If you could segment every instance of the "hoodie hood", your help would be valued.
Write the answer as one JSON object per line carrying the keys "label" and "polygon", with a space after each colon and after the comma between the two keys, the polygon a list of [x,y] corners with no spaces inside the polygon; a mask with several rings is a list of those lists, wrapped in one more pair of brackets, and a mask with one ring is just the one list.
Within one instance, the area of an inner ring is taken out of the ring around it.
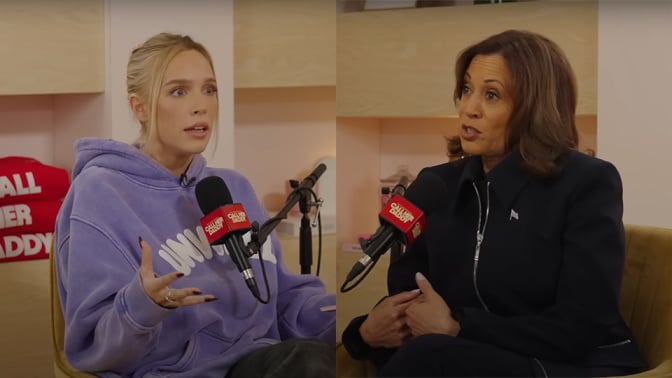
{"label": "hoodie hood", "polygon": [[203,173],[206,163],[204,157],[199,154],[195,155],[183,177],[177,177],[171,172],[153,159],[140,151],[138,147],[110,139],[90,138],[82,138],[75,142],[76,157],[72,175],[72,181],[87,168],[96,167],[111,169],[152,186],[165,188],[190,185],[194,184]]}

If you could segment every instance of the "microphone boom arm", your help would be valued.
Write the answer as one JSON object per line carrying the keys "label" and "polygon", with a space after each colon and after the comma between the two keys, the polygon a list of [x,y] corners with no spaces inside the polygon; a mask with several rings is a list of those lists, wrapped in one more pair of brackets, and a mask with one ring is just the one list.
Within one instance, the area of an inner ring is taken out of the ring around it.
{"label": "microphone boom arm", "polygon": [[307,177],[295,188],[290,192],[282,209],[274,216],[270,218],[260,226],[253,227],[252,231],[251,240],[248,246],[251,254],[258,253],[264,243],[275,228],[279,225],[282,220],[286,219],[288,214],[297,202],[303,198],[309,197],[304,192],[309,190],[312,191],[312,188],[326,169],[326,165],[322,163],[315,168],[311,174]]}

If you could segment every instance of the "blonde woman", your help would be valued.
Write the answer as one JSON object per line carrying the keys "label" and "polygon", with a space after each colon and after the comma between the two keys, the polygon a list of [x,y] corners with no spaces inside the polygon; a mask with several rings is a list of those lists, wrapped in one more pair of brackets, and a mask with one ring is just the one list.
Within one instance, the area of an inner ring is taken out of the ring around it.
{"label": "blonde woman", "polygon": [[[132,51],[127,69],[128,102],[141,127],[140,139],[134,146],[115,141],[89,138],[77,141],[72,185],[59,214],[56,229],[56,257],[58,286],[65,323],[65,354],[74,367],[106,376],[237,377],[303,376],[320,377],[334,375],[335,316],[333,312],[320,312],[320,306],[335,305],[335,295],[326,295],[323,283],[315,276],[290,274],[284,266],[278,238],[273,235],[263,247],[263,261],[270,286],[270,301],[264,305],[252,295],[225,250],[214,248],[199,238],[201,212],[195,196],[195,184],[206,176],[220,176],[226,183],[234,202],[242,203],[251,219],[262,222],[268,217],[249,182],[234,170],[207,167],[202,154],[216,129],[218,114],[217,84],[210,55],[204,47],[187,36],[162,33],[151,38]],[[259,259],[249,259],[258,281],[262,279]]]}

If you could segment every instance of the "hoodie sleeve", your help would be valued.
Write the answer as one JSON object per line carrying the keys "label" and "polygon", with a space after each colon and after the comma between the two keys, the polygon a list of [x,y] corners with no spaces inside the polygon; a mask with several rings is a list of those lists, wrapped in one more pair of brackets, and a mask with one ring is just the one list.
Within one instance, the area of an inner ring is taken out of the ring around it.
{"label": "hoodie sleeve", "polygon": [[[336,339],[335,326],[335,311],[322,311],[320,307],[336,305],[335,294],[327,294],[324,284],[316,275],[298,275],[287,271],[281,258],[278,258],[278,298],[277,302],[279,330],[282,339],[299,338],[314,338],[335,344]],[[276,256],[280,255],[280,244],[278,238],[273,234],[273,247],[276,252]]]}
{"label": "hoodie sleeve", "polygon": [[146,294],[139,278],[139,259],[134,259],[125,251],[133,247],[115,242],[100,229],[90,222],[69,214],[60,214],[57,226],[56,262],[59,291],[65,324],[65,354],[72,366],[80,370],[91,371],[113,370],[123,373],[122,366],[131,366],[146,355],[156,345],[161,329],[161,320],[172,311],[155,304]]}

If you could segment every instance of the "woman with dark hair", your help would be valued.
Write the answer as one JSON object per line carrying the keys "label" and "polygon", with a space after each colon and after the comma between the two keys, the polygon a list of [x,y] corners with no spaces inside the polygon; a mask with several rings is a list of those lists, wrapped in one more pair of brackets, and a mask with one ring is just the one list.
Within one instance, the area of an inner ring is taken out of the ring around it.
{"label": "woman with dark hair", "polygon": [[389,294],[366,315],[353,319],[342,336],[345,347],[354,358],[374,360],[380,367],[380,376],[501,377],[505,376],[580,377],[630,374],[647,366],[619,312],[619,294],[625,250],[622,216],[622,186],[619,174],[611,163],[577,152],[578,134],[575,123],[577,88],[572,68],[561,49],[552,41],[533,32],[510,30],[488,38],[465,49],[457,58],[455,96],[461,124],[460,136],[448,139],[449,154],[459,160],[425,169],[420,174],[433,173],[443,179],[446,202],[437,205],[427,219],[426,230],[404,254],[392,260],[388,274]]}

